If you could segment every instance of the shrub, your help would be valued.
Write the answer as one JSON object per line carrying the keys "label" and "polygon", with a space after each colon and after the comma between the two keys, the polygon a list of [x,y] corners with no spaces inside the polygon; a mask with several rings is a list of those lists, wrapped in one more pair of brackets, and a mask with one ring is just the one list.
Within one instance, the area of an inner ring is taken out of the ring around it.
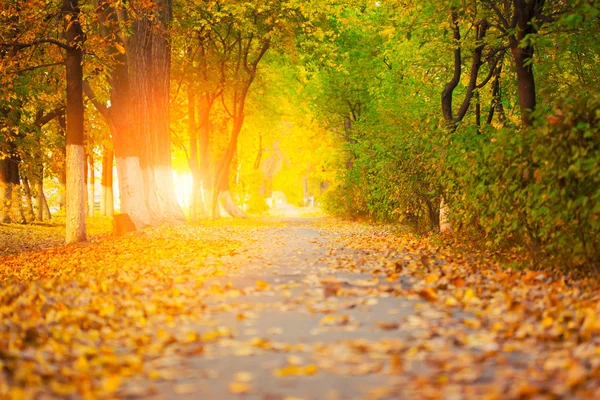
{"label": "shrub", "polygon": [[552,110],[539,106],[534,127],[520,130],[505,128],[468,140],[457,140],[460,144],[453,147],[448,162],[450,169],[448,184],[450,204],[455,224],[466,233],[484,235],[487,245],[493,247],[522,246],[536,259],[546,258],[559,259],[566,267],[583,266],[599,268],[600,262],[600,100],[596,94],[582,93],[560,101]]}

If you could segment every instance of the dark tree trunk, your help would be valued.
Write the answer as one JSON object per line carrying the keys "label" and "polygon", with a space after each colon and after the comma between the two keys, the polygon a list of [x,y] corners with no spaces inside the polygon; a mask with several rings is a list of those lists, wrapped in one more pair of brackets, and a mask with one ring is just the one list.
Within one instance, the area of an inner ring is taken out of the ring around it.
{"label": "dark tree trunk", "polygon": [[85,174],[84,127],[83,87],[82,50],[84,37],[79,20],[80,13],[78,0],[63,0],[64,25],[67,42],[70,47],[66,51],[66,56],[65,60],[67,89],[66,114],[67,127],[66,136],[67,151],[66,158],[66,172],[67,176],[66,189],[68,198],[67,202],[66,233],[66,243],[86,241],[85,214]]}
{"label": "dark tree trunk", "polygon": [[535,110],[536,102],[536,98],[535,81],[533,71],[533,60],[534,50],[533,45],[529,42],[524,43],[528,36],[537,33],[537,29],[533,22],[535,18],[541,15],[545,0],[513,0],[514,10],[514,18],[516,22],[517,33],[510,38],[510,42],[511,50],[515,60],[516,73],[522,124],[529,127],[532,123],[531,113]]}
{"label": "dark tree trunk", "polygon": [[10,203],[9,208],[10,222],[15,223],[25,223],[26,221],[23,211],[22,204],[22,196],[20,182],[19,161],[14,157],[8,158],[8,185],[10,189]]}

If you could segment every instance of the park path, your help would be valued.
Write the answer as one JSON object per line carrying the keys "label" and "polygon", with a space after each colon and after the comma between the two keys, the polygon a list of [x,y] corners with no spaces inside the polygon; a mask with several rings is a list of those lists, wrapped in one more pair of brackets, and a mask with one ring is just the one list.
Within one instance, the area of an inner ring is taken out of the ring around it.
{"label": "park path", "polygon": [[[287,218],[279,226],[261,233],[261,238],[249,246],[240,248],[238,254],[221,259],[226,275],[211,279],[207,284],[231,289],[231,296],[226,291],[206,297],[203,324],[191,324],[190,329],[202,332],[214,330],[223,335],[218,341],[206,345],[202,355],[172,361],[174,379],[155,384],[157,392],[152,399],[185,398],[244,399],[347,399],[378,398],[386,393],[384,389],[400,384],[398,367],[390,364],[393,352],[402,349],[402,339],[424,332],[419,326],[398,325],[403,321],[419,318],[415,305],[421,301],[390,296],[389,292],[380,291],[382,285],[390,289],[402,282],[388,283],[386,279],[365,271],[368,258],[376,260],[383,255],[352,248],[350,238],[369,240],[351,229],[343,234],[330,229],[319,228],[313,220]],[[395,253],[399,262],[405,262],[403,254]],[[371,346],[378,347],[370,354]]]}
{"label": "park path", "polygon": [[479,257],[462,255],[434,238],[421,238],[385,227],[320,218],[302,218],[293,214],[284,217],[155,228],[117,238],[101,236],[84,245],[49,248],[0,257],[0,384],[0,399],[52,399],[57,398],[310,400],[379,399],[600,399],[600,296],[595,281],[576,281],[562,275],[526,270],[511,270]]}
{"label": "park path", "polygon": [[[586,381],[599,371],[593,347],[579,349],[592,355],[595,364],[587,370],[567,360],[575,349],[561,348],[560,344],[541,344],[539,339],[524,334],[514,342],[501,333],[508,328],[498,314],[487,318],[486,313],[502,313],[502,306],[495,310],[476,296],[486,293],[472,286],[482,278],[471,279],[455,266],[452,257],[437,256],[436,250],[406,236],[402,240],[385,229],[346,223],[327,223],[317,219],[288,218],[270,222],[270,228],[255,231],[253,241],[219,260],[224,275],[205,282],[210,289],[204,299],[203,321],[189,323],[190,331],[210,333],[200,355],[159,360],[172,369],[164,379],[151,383],[150,399],[264,399],[269,400],[316,399],[395,399],[532,398],[536,396],[579,398],[598,395],[597,384],[580,396],[571,389],[581,389]],[[516,313],[506,321],[529,326],[525,315]],[[148,389],[148,379],[134,383]],[[559,356],[554,358],[551,352],[559,350]],[[566,374],[555,373],[563,367]]]}

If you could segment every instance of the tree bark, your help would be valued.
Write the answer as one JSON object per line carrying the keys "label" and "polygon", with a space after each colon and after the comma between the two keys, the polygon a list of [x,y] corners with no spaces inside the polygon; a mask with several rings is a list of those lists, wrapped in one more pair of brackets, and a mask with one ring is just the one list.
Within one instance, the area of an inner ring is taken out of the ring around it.
{"label": "tree bark", "polygon": [[61,211],[66,211],[66,113],[61,113],[57,118],[60,130],[65,138],[65,145],[60,147],[61,160],[60,162],[58,174],[59,188],[59,207]]}
{"label": "tree bark", "polygon": [[188,84],[188,128],[190,140],[190,150],[189,165],[192,175],[192,191],[190,201],[190,219],[193,223],[197,221],[197,213],[198,199],[200,195],[200,181],[198,155],[198,141],[195,118],[196,112],[196,103],[193,84]]}
{"label": "tree bark", "polygon": [[515,62],[516,74],[521,116],[521,121],[524,126],[530,126],[532,123],[531,113],[535,110],[536,104],[536,99],[535,80],[533,72],[533,62],[534,48],[531,42],[524,43],[528,36],[537,33],[537,29],[533,22],[535,18],[542,15],[542,10],[546,0],[513,0],[514,14],[514,18],[516,22],[516,34],[510,37],[510,46]]}
{"label": "tree bark", "polygon": [[232,216],[241,217],[247,217],[234,203],[229,192],[229,180],[230,166],[237,147],[237,141],[242,128],[244,119],[242,109],[242,113],[240,117],[234,119],[231,137],[229,144],[218,166],[215,176],[215,181],[212,196],[212,214],[213,218],[217,218],[217,213],[220,194],[224,193],[223,198],[228,206],[225,210]]}
{"label": "tree bark", "polygon": [[[170,0],[156,0],[157,11],[141,11],[132,28],[133,33],[128,42],[128,48],[130,83],[132,91],[136,93],[132,100],[134,137],[144,139],[145,146],[136,145],[140,151],[139,164],[145,187],[147,208],[150,213],[151,224],[170,223],[184,223],[186,220],[175,196],[171,163],[171,149],[169,131],[170,48],[168,32],[172,17]],[[132,214],[132,218],[137,227],[138,222]]]}
{"label": "tree bark", "polygon": [[2,159],[0,162],[0,223],[10,223],[10,217],[8,212],[8,208],[10,203],[10,191],[8,171],[8,159]]}
{"label": "tree bark", "polygon": [[[33,221],[36,219],[36,215],[34,212],[31,189],[29,181],[26,176],[23,176],[21,180],[22,185],[25,196],[26,202],[26,221]],[[38,220],[42,220],[39,217]]]}
{"label": "tree bark", "polygon": [[[171,160],[169,129],[169,102],[170,56],[169,32],[171,19],[171,0],[156,0],[152,7],[140,6],[128,35],[123,35],[122,43],[127,51],[118,53],[111,80],[111,109],[98,102],[88,85],[85,92],[107,121],[112,133],[121,200],[121,212],[129,214],[137,228],[168,223],[182,223],[186,221],[174,193]],[[112,23],[115,30],[121,29],[115,15],[124,10],[113,10],[104,14],[107,22]],[[103,5],[108,8],[108,1]]]}
{"label": "tree bark", "polygon": [[95,201],[95,169],[94,162],[92,154],[88,154],[89,166],[88,171],[89,169],[88,189],[89,193],[88,208],[88,214],[90,217],[94,217]]}
{"label": "tree bark", "polygon": [[10,190],[10,201],[9,210],[10,222],[15,223],[25,223],[26,219],[23,212],[22,205],[22,196],[19,175],[19,161],[13,157],[8,159],[8,186]]}
{"label": "tree bark", "polygon": [[113,150],[105,146],[103,150],[102,167],[102,181],[101,208],[100,213],[104,216],[113,216],[114,214],[113,173],[113,163],[114,155]]}
{"label": "tree bark", "polygon": [[199,207],[201,211],[201,218],[206,218],[209,213],[207,209],[211,198],[212,200],[212,184],[210,176],[210,155],[209,151],[210,135],[210,109],[212,106],[212,102],[205,102],[201,103],[199,114],[200,115],[199,122],[200,127],[199,148],[199,171],[200,187],[201,193],[199,199]]}
{"label": "tree bark", "polygon": [[66,222],[66,244],[86,241],[85,214],[85,178],[84,169],[86,161],[84,147],[84,117],[83,94],[82,48],[84,38],[79,19],[80,12],[77,0],[63,0],[63,7],[65,34],[69,47],[66,51],[66,56],[65,60],[67,89],[66,114],[67,127],[66,136],[67,151],[66,158],[66,191],[68,197],[66,207],[67,211]]}
{"label": "tree bark", "polygon": [[42,210],[42,219],[45,220],[49,220],[51,219],[51,215],[49,207],[47,201],[47,199],[43,190],[43,188],[41,188]]}

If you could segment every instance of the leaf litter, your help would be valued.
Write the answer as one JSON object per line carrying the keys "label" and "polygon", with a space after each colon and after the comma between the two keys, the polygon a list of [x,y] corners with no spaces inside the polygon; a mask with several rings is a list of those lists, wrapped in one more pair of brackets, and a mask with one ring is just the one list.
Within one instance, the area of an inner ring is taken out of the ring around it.
{"label": "leaf litter", "polygon": [[25,252],[7,251],[0,259],[0,397],[13,399],[42,398],[171,398],[212,394],[218,398],[271,398],[436,399],[449,398],[522,399],[600,398],[600,298],[597,282],[544,272],[510,270],[482,258],[463,256],[426,238],[393,234],[380,227],[318,219],[299,222],[251,221],[155,228],[117,239],[101,234],[89,245],[40,248]]}

